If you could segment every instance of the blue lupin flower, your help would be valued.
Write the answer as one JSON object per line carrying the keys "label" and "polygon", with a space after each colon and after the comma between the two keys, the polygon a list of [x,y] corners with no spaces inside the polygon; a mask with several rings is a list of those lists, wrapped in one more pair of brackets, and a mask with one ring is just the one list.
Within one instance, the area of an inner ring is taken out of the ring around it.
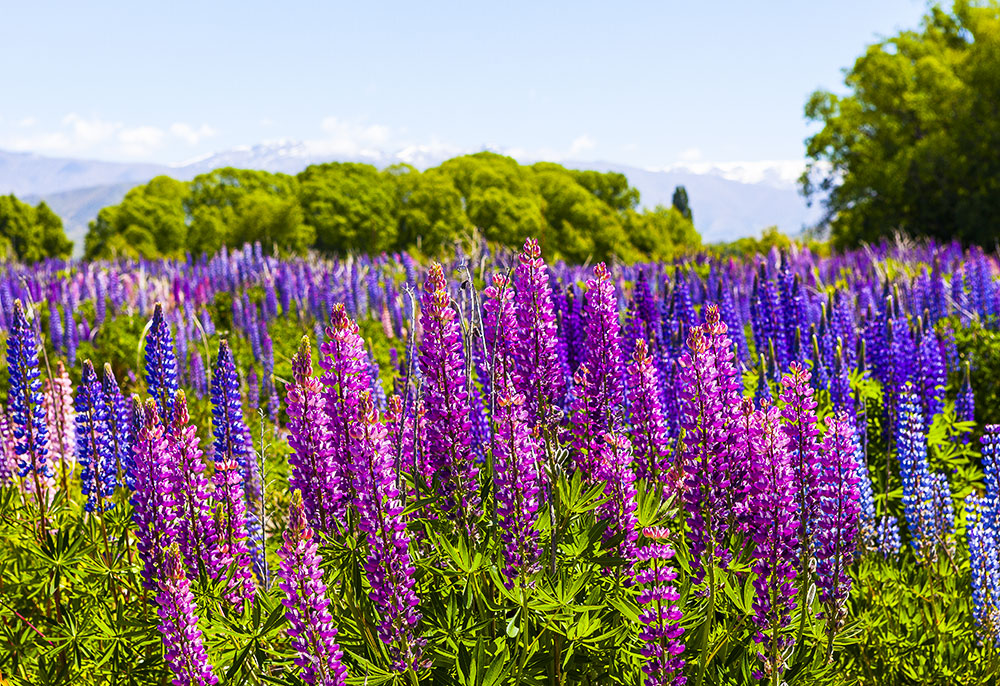
{"label": "blue lupin flower", "polygon": [[105,364],[102,382],[102,397],[106,405],[106,415],[112,448],[113,461],[116,478],[120,484],[123,479],[130,490],[134,485],[132,479],[133,472],[132,465],[132,447],[134,435],[132,431],[132,416],[130,404],[124,397],[117,381],[109,364]]}
{"label": "blue lupin flower", "polygon": [[45,485],[55,476],[48,461],[48,431],[45,418],[38,361],[39,343],[34,328],[28,323],[20,300],[15,300],[13,318],[7,341],[7,357],[10,382],[8,394],[16,453],[18,457],[19,475],[26,480],[26,487],[40,497]]}
{"label": "blue lupin flower", "polygon": [[911,384],[907,384],[902,392],[896,428],[896,445],[902,483],[904,513],[913,546],[920,561],[932,561],[936,556],[936,542],[938,535],[936,509],[938,482],[929,472],[925,426],[919,400]]}
{"label": "blue lupin flower", "polygon": [[91,512],[108,510],[113,504],[107,503],[106,498],[112,495],[117,484],[117,476],[112,438],[108,420],[108,407],[101,383],[90,360],[84,362],[81,382],[78,387],[75,401],[76,417],[76,450],[77,460],[81,466],[82,493],[87,496],[86,511]]}
{"label": "blue lupin flower", "polygon": [[168,424],[173,413],[173,398],[178,389],[176,356],[170,327],[164,316],[161,303],[155,303],[152,322],[146,337],[145,356],[145,376],[149,393],[156,402],[162,424]]}
{"label": "blue lupin flower", "polygon": [[973,605],[973,615],[984,640],[994,645],[1000,645],[1000,562],[998,558],[996,529],[988,522],[987,500],[972,494],[967,497],[965,502],[970,560],[971,581]]}

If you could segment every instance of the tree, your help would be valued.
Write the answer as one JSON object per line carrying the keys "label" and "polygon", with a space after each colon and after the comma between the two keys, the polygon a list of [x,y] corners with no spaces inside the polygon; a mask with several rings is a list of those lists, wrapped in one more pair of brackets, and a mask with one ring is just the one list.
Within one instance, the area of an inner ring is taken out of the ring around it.
{"label": "tree", "polygon": [[342,255],[353,251],[376,254],[396,246],[398,229],[397,212],[397,201],[391,179],[384,176],[372,165],[356,163],[329,163],[309,166],[298,175],[300,187],[300,201],[304,214],[304,221],[315,233],[315,246],[321,250]]}
{"label": "tree", "polygon": [[0,251],[19,260],[27,262],[35,262],[48,258],[69,258],[73,244],[66,236],[61,219],[42,201],[35,207],[22,202],[12,194],[7,196],[0,196]]}
{"label": "tree", "polygon": [[686,219],[690,222],[694,222],[691,209],[689,203],[688,194],[684,185],[676,186],[672,198],[672,206]]}
{"label": "tree", "polygon": [[401,164],[392,166],[383,172],[394,183],[398,213],[398,230],[397,247],[402,250],[415,245],[426,255],[441,256],[446,248],[470,232],[471,227],[463,209],[462,197],[450,178],[435,168],[422,173],[409,165]]}
{"label": "tree", "polygon": [[700,247],[701,239],[690,219],[686,217],[674,206],[657,205],[654,209],[641,213],[629,212],[626,219],[626,227],[633,247],[644,255],[653,260],[669,260]]}
{"label": "tree", "polygon": [[995,1],[981,7],[959,0],[950,14],[934,6],[924,18],[920,31],[906,31],[870,46],[846,74],[845,82],[851,94],[842,97],[822,90],[812,94],[805,108],[806,117],[824,127],[807,141],[808,166],[800,181],[806,197],[821,195],[834,242],[839,248],[876,240],[896,230],[922,236],[992,245],[1000,232],[1000,106],[1000,8]]}
{"label": "tree", "polygon": [[101,209],[96,219],[91,222],[85,241],[85,258],[90,259],[109,258],[120,255],[132,257],[182,256],[188,247],[188,232],[184,207],[189,185],[166,176],[158,176],[147,183],[130,190],[120,204]]}

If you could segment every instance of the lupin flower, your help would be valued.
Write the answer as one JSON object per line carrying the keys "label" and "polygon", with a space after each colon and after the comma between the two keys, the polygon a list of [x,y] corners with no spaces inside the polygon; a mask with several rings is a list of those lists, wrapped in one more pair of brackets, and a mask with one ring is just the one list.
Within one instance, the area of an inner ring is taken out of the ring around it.
{"label": "lupin flower", "polygon": [[797,488],[788,437],[780,425],[779,412],[774,406],[756,412],[756,425],[750,440],[753,459],[751,466],[750,528],[755,546],[753,569],[756,576],[753,583],[756,591],[753,620],[757,627],[755,640],[761,647],[762,670],[755,670],[755,678],[760,679],[784,672],[783,652],[789,645],[790,637],[782,635],[782,630],[789,624],[791,612],[796,606],[796,555],[799,514],[796,499]]}
{"label": "lupin flower", "polygon": [[414,591],[414,570],[409,554],[409,541],[394,469],[394,461],[385,426],[378,419],[370,394],[364,392],[359,399],[359,417],[352,427],[352,435],[356,441],[357,451],[352,462],[357,486],[355,502],[360,530],[367,534],[368,552],[364,566],[371,589],[370,596],[381,617],[378,632],[381,639],[388,648],[395,668],[401,672],[416,666],[422,650],[422,642],[415,637],[415,630],[420,618],[418,607],[419,601]]}
{"label": "lupin flower", "polygon": [[17,300],[14,304],[13,320],[7,338],[7,356],[10,384],[8,394],[15,449],[18,456],[19,476],[24,479],[25,490],[35,493],[40,503],[44,503],[54,475],[48,456],[49,437],[42,395],[38,359],[39,344],[34,328],[27,322],[21,302]]}
{"label": "lupin flower", "polygon": [[206,572],[211,568],[211,556],[208,543],[213,539],[214,522],[212,516],[209,480],[204,474],[206,467],[196,427],[191,424],[185,395],[183,391],[177,391],[173,403],[174,413],[170,429],[166,436],[170,455],[170,468],[168,476],[170,480],[178,513],[175,536],[187,569],[193,573],[199,570]]}
{"label": "lupin flower", "polygon": [[230,567],[235,565],[235,573],[231,576],[229,599],[234,603],[240,598],[253,599],[254,586],[249,566],[251,554],[247,546],[249,537],[247,515],[246,471],[249,467],[251,446],[247,445],[247,432],[243,419],[238,377],[230,348],[224,339],[219,346],[219,352],[212,381],[212,402],[215,472],[213,476],[216,498],[221,507],[213,542],[214,546],[211,574],[215,578],[228,574]]}
{"label": "lupin flower", "polygon": [[1000,531],[1000,425],[991,424],[985,426],[983,435],[980,439],[986,503],[984,507],[988,525],[996,531]]}
{"label": "lupin flower", "polygon": [[643,535],[652,540],[636,551],[636,563],[641,567],[635,576],[640,589],[637,601],[643,607],[639,617],[643,625],[638,637],[644,642],[640,650],[646,660],[642,667],[648,686],[684,686],[686,680],[682,672],[685,663],[680,658],[685,646],[678,640],[684,631],[679,623],[682,616],[678,603],[680,596],[673,584],[678,574],[670,567],[669,561],[676,553],[666,540],[668,531],[660,529],[643,529]]}
{"label": "lupin flower", "polygon": [[868,468],[859,445],[858,447],[857,474],[859,499],[858,528],[860,547],[864,552],[873,552],[878,549],[877,522],[873,487]]}
{"label": "lupin flower", "polygon": [[972,494],[966,498],[965,503],[970,561],[973,608],[973,615],[984,642],[994,646],[1000,645],[1000,560],[998,560],[997,531],[988,520],[986,499]]}
{"label": "lupin flower", "polygon": [[818,521],[821,507],[818,484],[822,467],[818,437],[818,421],[816,413],[816,402],[810,382],[811,373],[796,361],[789,366],[789,371],[781,380],[782,430],[788,440],[791,455],[793,480],[797,508],[799,515],[798,543],[800,552],[798,563],[798,573],[803,587],[809,583],[811,576],[810,571],[815,550],[813,537],[816,531],[810,529],[810,523]]}
{"label": "lupin flower", "polygon": [[[975,422],[975,399],[970,377],[970,365],[966,361],[963,366],[964,370],[964,380],[958,392],[955,403],[955,410],[958,421],[963,422]],[[963,434],[963,442],[967,444],[969,441],[969,434]]]}
{"label": "lupin flower", "polygon": [[589,280],[584,315],[586,322],[586,346],[584,363],[588,370],[585,387],[579,390],[590,399],[591,420],[597,429],[597,444],[591,446],[591,450],[598,450],[604,433],[616,430],[624,409],[624,390],[621,354],[621,331],[614,285],[609,271],[604,263],[599,263],[594,270],[595,278]]}
{"label": "lupin flower", "polygon": [[175,545],[165,552],[164,564],[157,575],[159,579],[157,600],[160,623],[158,627],[161,633],[164,647],[164,658],[174,675],[172,682],[175,686],[213,686],[219,682],[213,670],[204,647],[202,633],[198,626],[198,611],[190,586],[190,582],[185,575],[180,553]]}
{"label": "lupin flower", "polygon": [[292,361],[293,383],[288,386],[287,405],[289,438],[288,443],[292,450],[289,459],[291,470],[288,487],[301,493],[305,515],[312,529],[328,533],[343,524],[336,519],[337,508],[344,498],[338,466],[332,462],[332,453],[330,429],[324,411],[326,402],[320,382],[314,377],[309,339],[304,336]]}
{"label": "lupin flower", "polygon": [[525,241],[513,278],[515,288],[514,311],[517,324],[517,333],[513,338],[513,355],[517,367],[521,372],[521,385],[518,389],[525,397],[529,420],[537,424],[544,419],[545,408],[550,405],[558,405],[562,400],[566,385],[558,350],[559,338],[548,270],[537,241],[530,238]]}
{"label": "lupin flower", "polygon": [[155,303],[153,317],[146,335],[145,352],[145,376],[149,393],[156,401],[163,423],[169,422],[172,412],[172,403],[174,395],[178,389],[176,356],[170,326],[165,317],[161,303]]}
{"label": "lupin flower", "polygon": [[690,329],[687,342],[688,350],[680,357],[677,390],[680,400],[680,425],[684,432],[685,506],[689,515],[688,537],[695,580],[700,583],[707,567],[728,562],[729,550],[723,543],[728,526],[729,478],[728,454],[723,445],[728,436],[728,428],[723,423],[725,412],[715,363],[713,343],[704,325],[696,325]]}
{"label": "lupin flower", "polygon": [[77,461],[81,467],[81,481],[82,493],[88,497],[85,507],[87,512],[101,512],[113,506],[105,500],[112,495],[117,484],[117,475],[112,434],[108,420],[108,408],[101,383],[90,360],[83,363],[82,380],[77,390],[76,405],[76,439]]}
{"label": "lupin flower", "polygon": [[111,368],[110,364],[105,364],[102,380],[102,396],[106,406],[106,419],[108,428],[116,479],[119,484],[124,483],[131,488],[131,464],[133,435],[131,431],[131,414],[129,404],[125,399]]}
{"label": "lupin flower", "polygon": [[884,558],[894,557],[900,553],[902,545],[898,521],[894,516],[886,515],[879,520],[876,532],[877,550],[882,554]]}
{"label": "lupin flower", "polygon": [[820,600],[826,607],[827,632],[833,637],[842,627],[847,614],[845,604],[851,588],[851,578],[848,571],[854,558],[860,510],[860,500],[858,468],[861,463],[860,446],[854,431],[852,421],[845,412],[829,420],[822,448],[822,465],[817,486],[820,510],[818,520],[813,524],[816,540],[816,581]]}
{"label": "lupin flower", "polygon": [[912,543],[919,561],[930,562],[936,559],[936,546],[938,535],[936,524],[938,519],[935,512],[936,484],[929,470],[925,426],[918,398],[908,383],[900,400],[896,429],[896,445],[903,491],[903,507]]}
{"label": "lupin flower", "polygon": [[139,427],[133,448],[134,488],[130,501],[133,507],[133,517],[139,553],[143,563],[142,575],[145,588],[156,589],[159,572],[163,569],[166,549],[174,540],[176,529],[177,509],[170,472],[171,465],[168,446],[155,401],[150,399],[142,405],[134,395],[133,410],[136,414],[134,424]]}
{"label": "lupin flower", "polygon": [[357,323],[350,317],[342,303],[332,308],[330,325],[326,330],[326,340],[320,346],[320,363],[325,371],[321,380],[324,386],[325,410],[321,416],[328,427],[329,441],[329,470],[336,470],[326,476],[324,499],[332,520],[327,524],[346,530],[348,523],[348,507],[355,494],[351,465],[356,447],[350,434],[350,427],[357,419],[357,405],[360,394],[371,389],[367,358]]}
{"label": "lupin flower", "polygon": [[608,498],[596,511],[598,517],[609,521],[610,525],[604,536],[605,542],[619,535],[624,536],[616,552],[628,563],[632,561],[638,536],[637,501],[637,492],[634,484],[635,474],[632,468],[632,447],[627,437],[622,434],[608,433],[598,451],[595,468],[595,477],[598,482],[604,482],[604,495]]}
{"label": "lupin flower", "polygon": [[43,400],[48,428],[49,442],[49,459],[64,489],[68,487],[69,478],[74,471],[76,460],[76,435],[75,426],[76,422],[73,397],[73,386],[64,364],[59,360],[54,371],[53,378],[46,380]]}
{"label": "lupin flower", "polygon": [[451,305],[446,282],[441,266],[435,263],[430,269],[421,299],[421,323],[423,334],[419,356],[420,370],[423,375],[423,399],[426,410],[426,443],[427,459],[432,472],[427,478],[434,481],[441,497],[443,510],[467,533],[472,533],[479,506],[477,479],[478,471],[472,459],[470,408],[465,376],[465,358],[457,313]]}
{"label": "lupin flower", "polygon": [[16,453],[14,438],[6,407],[0,406],[0,487],[14,484],[19,472],[17,452]]}
{"label": "lupin flower", "polygon": [[278,575],[280,579],[279,586],[284,592],[285,615],[290,625],[288,632],[297,655],[295,662],[302,670],[300,677],[305,683],[315,686],[344,686],[346,670],[341,661],[343,653],[336,641],[337,632],[328,609],[329,604],[314,533],[307,522],[299,491],[295,491],[291,505],[288,525],[283,535],[284,543],[277,553],[280,560]]}
{"label": "lupin flower", "polygon": [[657,376],[657,370],[644,339],[637,339],[635,343],[635,351],[627,370],[627,381],[626,388],[631,419],[631,432],[634,460],[636,464],[638,477],[653,483],[663,482],[665,472],[669,469],[669,437],[660,398],[660,385]]}

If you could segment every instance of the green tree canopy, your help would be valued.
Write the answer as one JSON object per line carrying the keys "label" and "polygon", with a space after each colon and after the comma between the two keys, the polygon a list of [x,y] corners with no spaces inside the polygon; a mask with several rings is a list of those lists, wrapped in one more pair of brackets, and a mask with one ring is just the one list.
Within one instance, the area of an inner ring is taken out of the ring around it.
{"label": "green tree canopy", "polygon": [[91,225],[85,240],[84,252],[87,259],[108,258],[118,255],[134,257],[182,256],[188,246],[188,233],[183,203],[188,193],[188,184],[166,176],[158,176],[147,183],[130,190],[120,204],[103,208]]}
{"label": "green tree canopy", "polygon": [[0,196],[0,253],[27,262],[35,262],[47,258],[66,258],[70,256],[73,244],[66,236],[61,219],[42,201],[35,208],[21,201],[12,194],[7,196]]}
{"label": "green tree canopy", "polygon": [[356,163],[330,163],[310,166],[298,175],[300,186],[300,200],[306,223],[315,233],[315,247],[321,250],[338,254],[355,251],[373,254],[390,249],[397,244],[397,200],[391,179],[381,173],[372,165]]}
{"label": "green tree canopy", "polygon": [[806,117],[824,127],[807,141],[809,163],[801,181],[806,195],[821,194],[834,241],[839,248],[876,240],[896,230],[945,240],[956,239],[992,246],[1000,234],[1000,120],[1000,6],[995,2],[976,6],[965,0],[957,1],[951,13],[934,6],[924,18],[920,31],[906,31],[870,46],[846,74],[845,83],[850,92],[843,97],[822,90],[812,94],[806,106]]}

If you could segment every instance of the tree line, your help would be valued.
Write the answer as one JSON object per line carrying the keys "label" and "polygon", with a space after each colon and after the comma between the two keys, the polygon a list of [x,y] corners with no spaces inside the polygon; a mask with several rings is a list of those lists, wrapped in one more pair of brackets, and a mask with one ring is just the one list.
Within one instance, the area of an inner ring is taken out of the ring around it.
{"label": "tree line", "polygon": [[211,253],[222,247],[257,241],[284,254],[313,250],[336,255],[413,249],[432,257],[454,250],[456,245],[481,238],[506,246],[519,247],[527,236],[537,236],[547,256],[579,262],[617,257],[624,260],[666,259],[700,244],[684,189],[674,195],[676,206],[639,210],[639,194],[623,174],[573,170],[547,161],[526,166],[499,154],[484,152],[454,158],[423,172],[403,163],[381,170],[363,163],[332,163],[313,165],[295,175],[229,168],[218,169],[185,182],[161,176],[131,190],[120,204],[102,209],[85,238],[85,257],[93,259],[123,255],[148,257]]}

